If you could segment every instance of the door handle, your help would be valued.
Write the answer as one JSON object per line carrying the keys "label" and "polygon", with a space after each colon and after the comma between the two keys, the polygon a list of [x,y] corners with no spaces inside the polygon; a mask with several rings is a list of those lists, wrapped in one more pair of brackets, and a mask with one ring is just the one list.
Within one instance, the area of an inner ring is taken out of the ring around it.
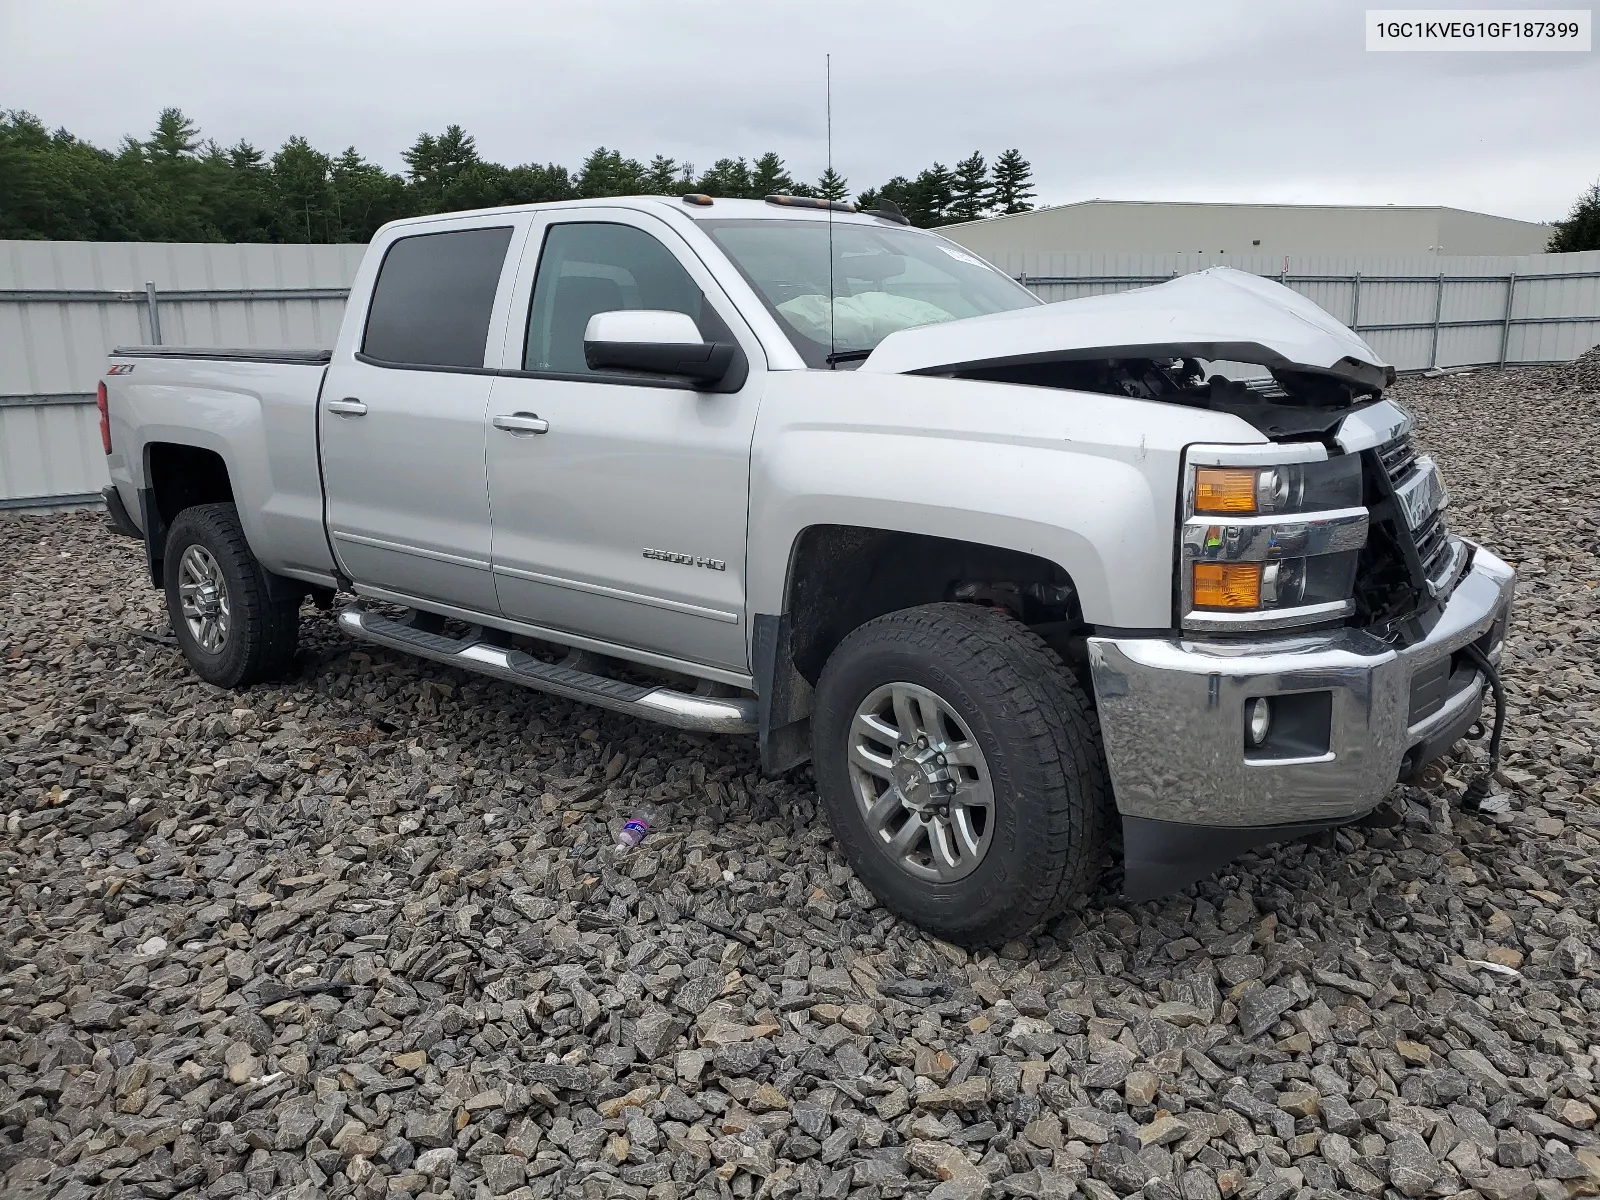
{"label": "door handle", "polygon": [[365,415],[368,410],[366,405],[358,399],[353,397],[348,397],[341,400],[330,401],[325,405],[329,411],[342,416],[352,417]]}
{"label": "door handle", "polygon": [[493,418],[492,423],[495,428],[520,436],[546,433],[549,429],[549,422],[531,413],[500,414]]}

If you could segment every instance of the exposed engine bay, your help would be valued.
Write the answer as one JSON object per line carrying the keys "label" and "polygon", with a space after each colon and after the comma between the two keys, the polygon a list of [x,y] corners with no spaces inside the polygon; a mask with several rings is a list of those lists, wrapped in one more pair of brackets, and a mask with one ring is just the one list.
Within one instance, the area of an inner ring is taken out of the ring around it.
{"label": "exposed engine bay", "polygon": [[980,366],[951,372],[955,377],[1101,393],[1177,404],[1234,414],[1274,440],[1326,436],[1345,416],[1380,399],[1380,389],[1325,373],[1270,367],[1268,376],[1242,381],[1208,370],[1206,362],[1193,356],[1168,358],[1062,358],[1049,361]]}
{"label": "exposed engine bay", "polygon": [[[1305,297],[1275,281],[1228,268],[1212,268],[1154,286],[1051,303],[890,333],[861,365],[861,371],[928,374],[1121,395],[1232,413],[1273,439],[1325,438],[1341,419],[1371,403],[1394,381],[1395,372],[1356,334]],[[1240,364],[1246,371],[1215,369]]]}

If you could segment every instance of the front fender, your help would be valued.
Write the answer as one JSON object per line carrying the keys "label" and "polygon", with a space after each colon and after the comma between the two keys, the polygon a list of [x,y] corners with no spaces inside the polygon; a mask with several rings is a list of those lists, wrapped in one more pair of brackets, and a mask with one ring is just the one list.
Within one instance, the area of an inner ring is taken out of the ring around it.
{"label": "front fender", "polygon": [[751,612],[782,612],[790,554],[803,530],[817,524],[857,526],[954,539],[1037,555],[1064,569],[1074,581],[1085,620],[1102,626],[1170,628],[1177,491],[1183,447],[1196,441],[1261,442],[1261,435],[1236,417],[1156,403],[1030,387],[937,378],[792,371],[771,375],[753,448],[749,574]]}

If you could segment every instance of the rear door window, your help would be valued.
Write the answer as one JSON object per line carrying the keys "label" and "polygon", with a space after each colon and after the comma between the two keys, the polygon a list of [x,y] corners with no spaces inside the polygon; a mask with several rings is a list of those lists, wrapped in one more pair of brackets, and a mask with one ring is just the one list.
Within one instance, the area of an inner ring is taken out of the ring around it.
{"label": "rear door window", "polygon": [[389,248],[380,268],[368,314],[362,350],[365,357],[385,364],[447,368],[483,368],[493,305],[513,228],[495,227],[417,235],[396,240]]}

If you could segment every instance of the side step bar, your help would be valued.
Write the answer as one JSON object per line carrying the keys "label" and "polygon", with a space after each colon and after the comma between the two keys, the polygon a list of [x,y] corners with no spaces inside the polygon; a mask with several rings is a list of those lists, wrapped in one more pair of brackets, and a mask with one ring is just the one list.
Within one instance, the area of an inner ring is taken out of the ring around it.
{"label": "side step bar", "polygon": [[339,625],[350,636],[423,658],[674,727],[701,732],[749,733],[757,730],[757,706],[754,698],[702,695],[660,687],[647,687],[612,679],[584,668],[595,662],[595,656],[574,650],[562,663],[550,664],[522,651],[493,644],[479,627],[463,640],[437,634],[380,615],[353,604],[340,612]]}

